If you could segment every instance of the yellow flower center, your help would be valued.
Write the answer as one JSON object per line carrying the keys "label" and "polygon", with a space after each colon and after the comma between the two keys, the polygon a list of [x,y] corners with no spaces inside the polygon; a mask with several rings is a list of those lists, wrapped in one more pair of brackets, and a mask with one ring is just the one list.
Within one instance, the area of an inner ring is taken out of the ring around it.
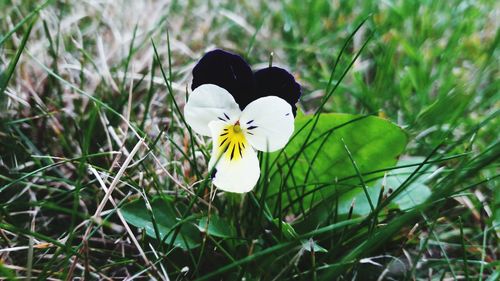
{"label": "yellow flower center", "polygon": [[242,131],[240,126],[239,123],[235,123],[237,124],[233,125],[233,128],[232,128],[235,134],[240,133]]}
{"label": "yellow flower center", "polygon": [[247,143],[246,139],[239,122],[238,122],[233,125],[227,125],[223,130],[219,136],[217,144],[218,146],[219,156],[223,154],[231,161],[234,160],[238,160],[243,157],[244,151],[247,147]]}

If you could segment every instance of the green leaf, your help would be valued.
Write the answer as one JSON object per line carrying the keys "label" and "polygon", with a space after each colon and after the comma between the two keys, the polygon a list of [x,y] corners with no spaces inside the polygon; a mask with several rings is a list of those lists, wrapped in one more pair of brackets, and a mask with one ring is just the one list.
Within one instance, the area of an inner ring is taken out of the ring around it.
{"label": "green leaf", "polygon": [[[205,232],[209,235],[222,238],[230,238],[235,237],[236,231],[234,227],[228,222],[216,215],[212,213],[209,220],[206,216],[201,218],[199,222],[198,227],[199,231]],[[208,221],[208,228],[207,225],[207,219]]]}
{"label": "green leaf", "polygon": [[4,266],[3,262],[0,259],[0,276],[4,276],[2,277],[6,279],[4,280],[17,280],[17,279],[13,271],[10,269]]}
{"label": "green leaf", "polygon": [[281,226],[281,231],[284,237],[289,240],[295,239],[299,236],[298,235],[293,226],[290,224],[286,222],[281,221],[281,224],[279,218],[276,218],[272,220],[276,228],[280,229]]}
{"label": "green leaf", "polygon": [[[174,233],[172,230],[176,224],[180,223],[180,216],[174,208],[173,201],[160,198],[156,198],[151,201],[151,207],[157,227],[159,231],[160,237],[165,243],[170,244]],[[139,199],[127,204],[121,208],[122,214],[127,222],[139,228],[145,229],[147,235],[154,238],[157,238],[152,218],[143,200]],[[198,231],[192,222],[186,221],[181,224],[181,229],[174,241],[174,246],[179,247],[185,250],[198,247],[200,243],[200,236]],[[168,238],[164,239],[167,234]]]}
{"label": "green leaf", "polygon": [[[0,95],[4,96],[3,95],[14,72],[18,62],[19,62],[21,55],[25,48],[28,39],[31,33],[31,31],[36,21],[36,18],[31,21],[27,31],[24,34],[21,42],[20,45],[17,50],[15,56],[10,62],[5,72],[1,74],[0,87]],[[2,38],[2,43],[4,39],[6,38]]]}
{"label": "green leaf", "polygon": [[[361,174],[391,167],[396,163],[398,157],[403,151],[407,143],[407,136],[401,128],[387,120],[373,116],[365,116],[334,113],[336,114],[321,114],[315,128],[313,128],[313,116],[298,116],[295,123],[296,134],[281,154],[275,153],[275,157],[279,156],[271,181],[268,198],[276,200],[279,194],[282,199],[282,207],[299,198],[302,198],[302,208],[308,209],[315,201],[324,199],[340,192],[339,195],[360,186],[360,180],[346,151],[342,141],[346,144],[354,159]],[[364,177],[364,182],[377,177],[381,174],[373,174]],[[286,194],[280,194],[280,184],[283,184]],[[307,139],[308,134],[312,129],[311,136]],[[298,209],[297,203],[293,206]],[[300,130],[304,125],[304,129]]]}
{"label": "green leaf", "polygon": [[317,252],[321,252],[325,253],[329,251],[328,250],[317,244],[313,239],[308,239],[310,240],[301,240],[302,246],[302,247],[305,251],[319,253]]}
{"label": "green leaf", "polygon": [[[363,187],[357,187],[341,195],[339,199],[339,208],[338,210],[339,214],[348,214],[352,204],[353,206],[353,214],[356,215],[363,216],[369,214],[371,210],[368,200],[362,188]],[[374,205],[377,205],[381,187],[381,180],[378,180],[375,186],[372,186],[367,189],[370,199]]]}
{"label": "green leaf", "polygon": [[[425,165],[422,169],[423,173],[417,176],[411,184],[400,194],[395,198],[394,203],[396,203],[401,210],[406,210],[422,203],[431,195],[431,189],[425,184],[429,179],[430,175],[436,172],[438,166],[432,165]],[[402,168],[390,173],[391,177],[387,178],[387,186],[394,189],[400,186],[417,168],[417,166],[408,167]],[[425,159],[425,157],[408,157],[398,162],[399,166],[422,163]]]}
{"label": "green leaf", "polygon": [[[288,240],[293,240],[297,239],[300,235],[296,232],[295,228],[289,223],[281,221],[281,230],[284,237]],[[306,251],[313,252],[311,251],[318,252],[324,252],[324,253],[328,252],[326,249],[319,245],[311,238],[312,239],[306,240],[308,239],[303,239],[301,240],[302,248]],[[278,218],[274,218],[276,219],[273,219],[273,224],[274,222],[276,228],[280,228],[280,222]]]}
{"label": "green leaf", "polygon": [[[428,180],[430,175],[437,170],[437,166],[426,164],[421,170],[425,172],[416,176],[411,184],[397,196],[391,204],[391,208],[398,208],[402,210],[406,210],[422,203],[431,195],[431,189],[425,184]],[[406,166],[416,164],[412,166],[400,168],[393,170],[386,175],[385,182],[385,194],[398,188],[417,168],[419,163],[422,163],[426,157],[414,156],[416,157],[406,157],[398,162],[396,166]],[[355,201],[353,210],[353,214],[362,216],[370,213],[370,209],[368,201],[361,187],[359,187],[342,195],[339,201],[339,213],[346,215],[350,207],[350,202]],[[376,206],[380,191],[384,183],[384,179],[379,179],[372,185],[368,189],[369,194],[372,201]]]}
{"label": "green leaf", "polygon": [[[418,114],[417,121],[421,123],[425,126],[431,126],[439,124],[453,123],[455,119],[461,116],[473,97],[473,95],[469,95],[465,93],[460,90],[455,90],[444,96],[439,98],[433,103],[425,108]],[[454,110],[448,110],[452,108]]]}

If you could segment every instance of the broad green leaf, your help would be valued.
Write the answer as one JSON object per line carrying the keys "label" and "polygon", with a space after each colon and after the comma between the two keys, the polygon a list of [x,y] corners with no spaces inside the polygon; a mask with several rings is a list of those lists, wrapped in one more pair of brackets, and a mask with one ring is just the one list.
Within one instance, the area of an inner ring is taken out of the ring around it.
{"label": "broad green leaf", "polygon": [[[159,198],[157,198],[151,201],[151,208],[162,240],[169,245],[172,241],[174,231],[171,231],[176,224],[180,222],[180,215],[175,211],[172,200],[166,200]],[[154,227],[152,218],[143,200],[139,199],[127,204],[121,208],[122,214],[127,222],[137,227],[145,230],[147,235],[154,238],[157,238]],[[174,241],[174,246],[179,247],[185,250],[198,247],[200,243],[200,236],[198,231],[192,222],[188,221],[182,223],[181,229]],[[168,235],[166,239],[164,237]]]}
{"label": "broad green leaf", "polygon": [[[412,183],[400,194],[395,198],[394,202],[398,205],[399,209],[404,210],[411,208],[424,202],[431,194],[431,189],[425,184],[429,180],[429,176],[436,172],[437,166],[427,164],[421,169],[422,173],[416,176]],[[394,189],[398,187],[416,170],[418,166],[412,166],[399,169],[391,173],[391,177],[388,178],[387,185],[394,190]],[[397,164],[401,166],[411,164],[421,164],[426,159],[423,157],[409,157],[402,160]]]}
{"label": "broad green leaf", "polygon": [[[199,222],[198,227],[199,231],[205,232],[209,235],[222,238],[230,238],[235,237],[236,231],[234,227],[228,222],[216,215],[212,213],[209,220],[206,216],[201,218]],[[208,228],[207,225],[207,219],[208,221]]]}
{"label": "broad green leaf", "polygon": [[[299,116],[296,120],[296,135],[287,146],[282,154],[275,153],[274,155],[280,155],[273,170],[268,199],[276,200],[282,184],[282,206],[286,206],[298,198],[302,198],[302,204],[301,208],[306,209],[319,200],[325,200],[334,196],[338,196],[360,186],[360,180],[344,146],[344,142],[362,174],[394,166],[398,157],[403,151],[407,143],[407,136],[401,128],[387,120],[373,116],[365,116],[335,113],[337,114],[321,114],[311,136],[307,141],[307,137],[313,126],[313,116]],[[381,174],[373,174],[363,177],[365,183]],[[298,204],[293,204],[295,210],[299,209]],[[298,130],[308,123],[302,131]]]}
{"label": "broad green leaf", "polygon": [[[363,187],[357,187],[341,195],[339,199],[339,208],[338,210],[339,214],[348,214],[351,204],[353,207],[353,214],[362,216],[370,213],[371,209],[367,198],[362,188]],[[367,188],[368,193],[373,204],[375,206],[377,205],[381,187],[381,180],[379,180],[375,186],[371,186]]]}
{"label": "broad green leaf", "polygon": [[[431,194],[430,188],[425,184],[428,180],[430,175],[436,171],[438,167],[427,164],[421,169],[422,173],[415,176],[411,184],[405,188],[405,190],[395,198],[391,205],[392,208],[398,208],[402,210],[406,210],[424,202]],[[403,166],[417,164],[414,166],[406,167],[393,170],[386,175],[384,195],[395,190],[417,169],[418,165],[424,161],[426,157],[406,157],[398,162],[396,166]],[[347,193],[342,195],[339,201],[339,213],[346,214],[350,207],[350,202],[354,201],[353,215],[366,215],[370,213],[370,207],[367,199],[361,187],[353,189]],[[384,183],[384,179],[379,179],[367,189],[373,204],[377,204],[381,188]]]}

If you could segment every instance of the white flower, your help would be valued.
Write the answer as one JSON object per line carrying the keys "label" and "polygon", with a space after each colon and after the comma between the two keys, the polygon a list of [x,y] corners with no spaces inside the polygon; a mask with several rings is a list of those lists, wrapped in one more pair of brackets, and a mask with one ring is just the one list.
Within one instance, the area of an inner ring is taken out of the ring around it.
{"label": "white flower", "polygon": [[260,169],[256,151],[272,152],[281,149],[286,145],[294,130],[294,118],[291,105],[282,98],[275,96],[267,96],[258,98],[247,105],[242,112],[231,94],[225,89],[213,84],[204,84],[193,90],[184,109],[185,119],[195,132],[202,135],[212,137],[213,145],[212,153],[209,165],[209,171],[215,166],[216,172],[213,178],[214,185],[219,189],[230,192],[242,193],[251,191],[258,181],[260,174]]}

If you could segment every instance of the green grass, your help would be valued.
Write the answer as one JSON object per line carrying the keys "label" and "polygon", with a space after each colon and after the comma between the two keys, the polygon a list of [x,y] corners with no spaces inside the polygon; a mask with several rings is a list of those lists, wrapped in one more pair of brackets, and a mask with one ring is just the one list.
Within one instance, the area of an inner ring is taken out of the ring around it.
{"label": "green grass", "polygon": [[[387,280],[498,280],[500,197],[498,190],[500,106],[498,4],[494,1],[301,1],[174,1],[169,4],[65,1],[0,1],[0,235],[0,279],[30,278],[43,280],[143,278],[165,280]],[[181,113],[189,92],[192,67],[205,51],[217,47],[237,51],[258,69],[271,63],[289,68],[304,89],[294,138],[282,152],[260,155],[262,174],[255,190],[243,196],[214,191],[207,169],[211,143],[190,130]],[[104,189],[112,188],[111,197]]]}

